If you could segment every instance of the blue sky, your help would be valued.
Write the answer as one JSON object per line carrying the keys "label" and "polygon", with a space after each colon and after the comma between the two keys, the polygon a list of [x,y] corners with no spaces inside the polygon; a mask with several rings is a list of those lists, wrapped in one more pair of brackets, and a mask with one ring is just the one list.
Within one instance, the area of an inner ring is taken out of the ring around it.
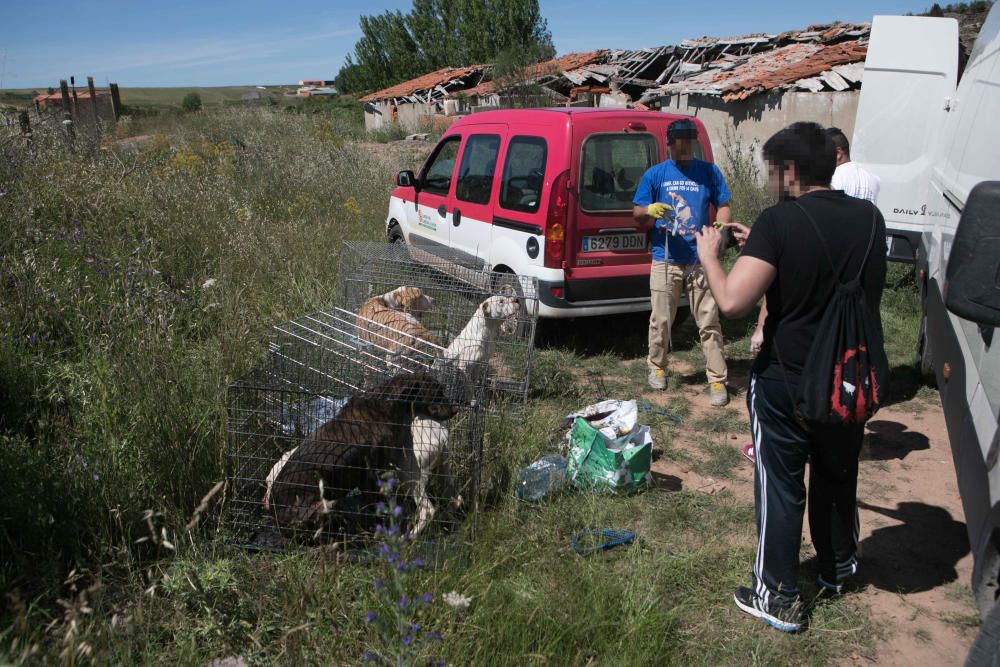
{"label": "blue sky", "polygon": [[[49,87],[74,74],[79,81],[91,74],[99,86],[111,81],[127,86],[211,86],[249,84],[291,84],[303,78],[333,78],[359,35],[358,16],[411,7],[411,1],[307,0],[175,0],[157,3],[141,0],[1,0],[0,5],[0,88]],[[923,11],[932,3],[915,0],[840,0],[834,3],[813,3],[790,0],[773,1],[715,0],[710,3],[643,0],[539,0],[559,53],[600,48],[632,48],[676,43],[685,38],[703,36],[729,36],[754,32],[776,32],[831,21],[867,21],[874,15]]]}

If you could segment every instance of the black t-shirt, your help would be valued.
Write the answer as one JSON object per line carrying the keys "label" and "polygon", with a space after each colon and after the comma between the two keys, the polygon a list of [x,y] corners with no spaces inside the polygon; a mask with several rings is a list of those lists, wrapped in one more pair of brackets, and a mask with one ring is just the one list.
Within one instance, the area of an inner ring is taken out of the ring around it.
{"label": "black t-shirt", "polygon": [[[862,277],[867,304],[881,327],[879,309],[886,272],[886,238],[884,218],[870,202],[848,196],[841,191],[821,190],[802,195],[797,201],[813,217],[823,236],[821,240],[812,224],[794,202],[782,202],[763,211],[753,226],[742,255],[758,258],[776,267],[777,275],[766,293],[768,315],[764,327],[764,345],[754,365],[754,372],[763,377],[784,378],[773,347],[776,340],[787,374],[796,379],[801,373],[818,326],[837,283],[850,281],[857,276],[869,243],[874,210],[877,227],[873,246]],[[836,276],[831,269],[831,260],[836,269]],[[829,260],[823,241],[829,248]]]}

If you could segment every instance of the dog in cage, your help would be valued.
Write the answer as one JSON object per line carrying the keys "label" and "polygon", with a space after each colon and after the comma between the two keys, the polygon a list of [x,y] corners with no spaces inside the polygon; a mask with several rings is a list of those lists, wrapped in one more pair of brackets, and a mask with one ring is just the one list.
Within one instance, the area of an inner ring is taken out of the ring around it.
{"label": "dog in cage", "polygon": [[[517,298],[509,296],[491,296],[480,304],[467,324],[433,365],[434,370],[456,369],[463,379],[468,397],[474,395],[476,389],[485,379],[488,364],[493,352],[495,340],[502,325],[516,319],[521,307]],[[413,457],[403,471],[403,488],[410,489],[417,506],[417,519],[412,532],[417,535],[426,527],[435,514],[435,508],[426,489],[434,469],[444,469],[447,457],[449,434],[448,427],[441,421],[431,418],[419,417],[414,419],[412,427]],[[454,484],[446,470],[442,475],[447,479],[453,506],[462,506],[462,496],[453,492]]]}
{"label": "dog in cage", "polygon": [[429,373],[397,375],[372,390],[351,398],[334,418],[321,425],[296,448],[286,453],[270,472],[264,498],[264,508],[273,517],[279,528],[291,530],[358,532],[370,529],[374,518],[373,508],[378,499],[377,482],[382,471],[402,468],[407,460],[413,458],[412,424],[416,418],[431,419],[439,423],[456,415],[456,406],[447,398],[444,386]]}
{"label": "dog in cage", "polygon": [[432,308],[435,300],[419,288],[410,286],[400,286],[382,295],[367,299],[362,305],[357,314],[357,327],[360,340],[369,343],[390,354],[404,353],[408,351],[423,351],[433,354],[435,348],[440,348],[440,343],[437,337],[419,322],[419,317]]}

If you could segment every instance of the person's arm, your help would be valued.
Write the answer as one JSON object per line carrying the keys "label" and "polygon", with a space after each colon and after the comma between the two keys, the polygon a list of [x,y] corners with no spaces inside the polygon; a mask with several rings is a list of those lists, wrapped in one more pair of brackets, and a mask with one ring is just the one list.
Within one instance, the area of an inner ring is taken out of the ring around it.
{"label": "person's arm", "polygon": [[717,207],[716,222],[728,225],[731,221],[731,206],[727,203]]}
{"label": "person's arm", "polygon": [[696,235],[698,254],[711,291],[721,313],[730,318],[744,317],[764,295],[777,274],[775,266],[761,259],[744,255],[739,257],[728,276],[723,268],[718,255],[721,242],[721,234],[713,226],[705,226]]}

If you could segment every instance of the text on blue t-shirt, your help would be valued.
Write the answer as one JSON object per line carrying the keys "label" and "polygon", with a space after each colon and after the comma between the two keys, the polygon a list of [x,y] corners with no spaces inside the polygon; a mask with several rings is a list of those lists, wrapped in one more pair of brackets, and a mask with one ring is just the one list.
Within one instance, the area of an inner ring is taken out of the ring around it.
{"label": "text on blue t-shirt", "polygon": [[651,239],[652,260],[691,265],[697,260],[695,233],[708,223],[711,204],[717,208],[727,203],[731,197],[721,171],[713,164],[695,159],[682,165],[669,160],[653,166],[644,173],[633,200],[635,206],[647,206],[655,202],[662,202],[671,207],[662,220],[658,220]]}

